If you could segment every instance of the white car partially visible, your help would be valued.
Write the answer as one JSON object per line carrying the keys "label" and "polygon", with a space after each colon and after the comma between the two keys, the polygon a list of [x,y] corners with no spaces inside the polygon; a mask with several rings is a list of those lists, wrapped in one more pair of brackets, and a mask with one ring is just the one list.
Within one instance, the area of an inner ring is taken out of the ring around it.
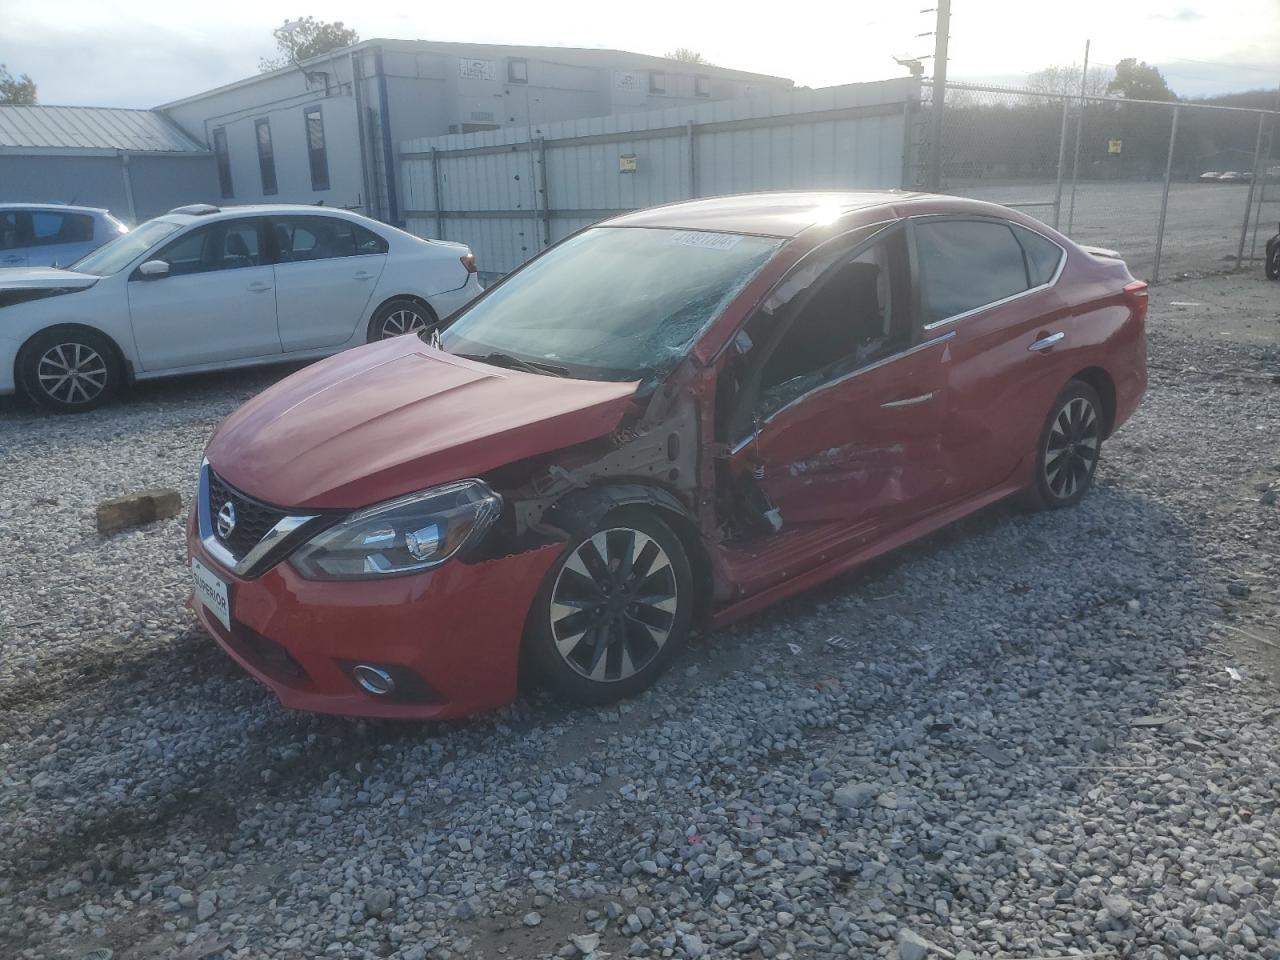
{"label": "white car partially visible", "polygon": [[471,250],[463,244],[422,239],[352,212],[298,205],[248,206],[224,209],[196,204],[148,221],[89,254],[68,268],[0,268],[0,395],[20,391],[39,404],[62,413],[87,410],[107,402],[126,381],[323,357],[365,342],[403,334],[426,334],[482,291]]}

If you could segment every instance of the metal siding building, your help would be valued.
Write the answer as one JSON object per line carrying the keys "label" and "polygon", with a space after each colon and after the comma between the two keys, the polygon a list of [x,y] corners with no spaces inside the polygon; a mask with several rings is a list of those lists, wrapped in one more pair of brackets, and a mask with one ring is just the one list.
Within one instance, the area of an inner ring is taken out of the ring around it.
{"label": "metal siding building", "polygon": [[400,149],[406,229],[417,235],[466,242],[487,274],[509,272],[554,242],[594,222],[633,209],[692,198],[763,190],[897,188],[907,184],[912,152],[913,119],[919,112],[919,80],[904,79],[758,94],[726,101],[408,141]]}
{"label": "metal siding building", "polygon": [[[737,98],[751,93],[791,89],[791,80],[613,50],[388,40],[372,40],[155,108],[197,141],[222,154],[225,182],[222,203],[280,202],[319,203],[351,209],[391,222],[404,222],[403,183],[399,180],[398,145],[414,139]],[[270,162],[260,155],[260,144],[269,143]]]}
{"label": "metal siding building", "polygon": [[0,202],[61,202],[106,208],[123,221],[135,223],[185,203],[216,200],[217,184],[212,154],[165,117],[150,110],[53,106],[18,106],[0,105]]}

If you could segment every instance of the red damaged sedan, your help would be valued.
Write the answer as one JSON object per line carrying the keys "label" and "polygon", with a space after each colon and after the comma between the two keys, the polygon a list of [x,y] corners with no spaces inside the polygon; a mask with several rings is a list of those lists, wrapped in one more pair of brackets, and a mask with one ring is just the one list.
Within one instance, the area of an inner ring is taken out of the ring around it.
{"label": "red damaged sedan", "polygon": [[1146,387],[1145,288],[1113,253],[1085,248],[1016,211],[978,201],[898,192],[796,193],[726,197],[681,203],[620,216],[577,233],[543,253],[452,318],[431,346],[413,334],[356,348],[292,375],[243,406],[218,428],[208,446],[188,535],[196,614],[221,646],[291,708],[379,717],[448,717],[509,703],[525,668],[564,698],[600,704],[644,689],[677,657],[694,625],[722,625],[858,565],[1013,493],[1047,508],[1075,505],[1091,485],[1103,442],[1133,413]]}

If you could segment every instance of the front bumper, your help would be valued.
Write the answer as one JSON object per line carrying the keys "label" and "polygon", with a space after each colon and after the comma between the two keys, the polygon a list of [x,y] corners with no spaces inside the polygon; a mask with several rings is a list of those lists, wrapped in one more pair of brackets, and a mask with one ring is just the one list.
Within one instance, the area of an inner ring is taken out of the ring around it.
{"label": "front bumper", "polygon": [[[274,692],[284,706],[305,711],[364,717],[441,719],[479,712],[512,702],[517,692],[519,649],[528,610],[560,546],[551,544],[518,554],[468,565],[456,559],[421,574],[371,581],[320,582],[303,579],[287,562],[281,562],[253,580],[236,576],[206,551],[197,534],[194,512],[188,523],[188,552],[229,584],[232,624],[230,632],[197,601],[190,602],[201,624],[239,665]],[[372,664],[397,676],[397,693],[381,698],[358,687],[350,671],[355,664]]]}

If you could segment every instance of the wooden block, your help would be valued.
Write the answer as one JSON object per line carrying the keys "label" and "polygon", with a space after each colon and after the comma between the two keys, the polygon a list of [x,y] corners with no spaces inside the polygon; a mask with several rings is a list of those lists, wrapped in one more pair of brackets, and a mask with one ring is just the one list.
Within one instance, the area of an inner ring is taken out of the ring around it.
{"label": "wooden block", "polygon": [[97,531],[104,536],[129,528],[176,516],[180,513],[182,506],[181,498],[177,491],[166,488],[152,488],[101,502],[96,509]]}

